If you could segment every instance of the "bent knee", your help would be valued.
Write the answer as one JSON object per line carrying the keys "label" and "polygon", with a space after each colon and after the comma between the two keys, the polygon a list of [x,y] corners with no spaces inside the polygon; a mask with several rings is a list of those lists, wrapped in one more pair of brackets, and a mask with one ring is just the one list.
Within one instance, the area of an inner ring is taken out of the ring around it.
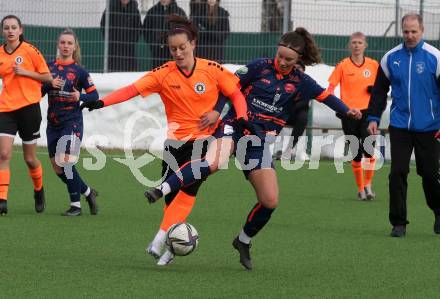
{"label": "bent knee", "polygon": [[12,155],[12,151],[8,149],[4,149],[0,150],[0,161],[8,161],[10,160]]}
{"label": "bent knee", "polygon": [[263,197],[259,200],[262,205],[267,208],[274,209],[277,207],[279,202],[277,194],[271,194]]}

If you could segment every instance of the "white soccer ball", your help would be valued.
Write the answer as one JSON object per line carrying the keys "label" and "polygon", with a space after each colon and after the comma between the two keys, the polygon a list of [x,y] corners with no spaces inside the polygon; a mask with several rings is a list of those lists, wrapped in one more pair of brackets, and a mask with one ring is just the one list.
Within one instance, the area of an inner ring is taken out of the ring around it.
{"label": "white soccer ball", "polygon": [[191,224],[187,223],[178,223],[173,225],[168,229],[166,239],[166,245],[172,253],[178,256],[184,256],[188,255],[192,252],[197,248],[199,236],[197,230]]}

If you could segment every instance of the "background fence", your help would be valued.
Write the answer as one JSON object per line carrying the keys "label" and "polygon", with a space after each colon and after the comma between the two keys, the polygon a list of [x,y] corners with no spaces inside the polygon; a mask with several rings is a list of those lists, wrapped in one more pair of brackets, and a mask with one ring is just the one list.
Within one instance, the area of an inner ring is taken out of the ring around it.
{"label": "background fence", "polygon": [[[438,47],[440,36],[440,1],[436,0],[415,1],[407,0],[360,1],[280,0],[223,0],[219,3],[228,13],[229,33],[224,30],[216,33],[207,27],[214,28],[204,9],[205,0],[177,0],[176,4],[181,8],[187,16],[198,19],[205,36],[221,35],[225,37],[224,44],[211,46],[201,45],[211,53],[203,55],[219,55],[223,57],[211,57],[224,63],[243,64],[256,57],[273,55],[279,36],[286,27],[294,28],[298,26],[304,26],[313,34],[322,51],[322,55],[325,63],[333,65],[348,54],[346,48],[349,34],[355,31],[361,31],[369,35],[369,48],[366,54],[377,59],[400,41],[400,32],[398,24],[402,15],[410,11],[421,11],[425,19],[425,38]],[[110,44],[105,43],[105,23],[101,29],[101,21],[106,5],[113,5],[121,0],[49,0],[45,1],[27,0],[8,1],[0,0],[0,8],[2,15],[11,14],[19,15],[25,25],[25,38],[38,46],[48,59],[53,59],[56,54],[55,42],[58,34],[65,26],[75,28],[81,42],[83,65],[92,72],[102,72],[105,68],[106,57],[124,59],[132,55],[137,64],[131,69],[122,69],[119,71],[144,71],[158,63],[150,45],[161,45],[158,40],[147,40],[157,32],[155,29],[145,30],[141,27],[136,29],[137,39],[133,41],[127,41],[130,30],[135,31],[132,26],[109,26]],[[140,22],[143,22],[148,11],[160,1],[142,0],[138,4]],[[113,47],[120,47],[122,52],[112,50],[112,30],[120,28],[124,32],[120,40],[113,43]],[[118,15],[125,20],[128,16],[126,11]],[[218,48],[224,48],[224,53],[217,54]],[[122,64],[126,66],[131,63],[126,61]],[[130,44],[134,54],[130,53]]]}

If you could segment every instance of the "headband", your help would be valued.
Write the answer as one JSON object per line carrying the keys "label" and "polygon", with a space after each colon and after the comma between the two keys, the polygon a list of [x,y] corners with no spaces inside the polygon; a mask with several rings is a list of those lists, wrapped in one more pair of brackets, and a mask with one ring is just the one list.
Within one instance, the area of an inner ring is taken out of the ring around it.
{"label": "headband", "polygon": [[167,34],[168,36],[180,33],[186,33],[188,36],[190,41],[191,40],[193,39],[193,35],[190,30],[187,29],[182,27],[176,27],[171,29],[170,29]]}
{"label": "headband", "polygon": [[303,54],[304,53],[295,49],[291,46],[288,46],[284,44],[280,43],[277,45],[280,46],[286,47],[294,51],[298,54],[302,56]]}

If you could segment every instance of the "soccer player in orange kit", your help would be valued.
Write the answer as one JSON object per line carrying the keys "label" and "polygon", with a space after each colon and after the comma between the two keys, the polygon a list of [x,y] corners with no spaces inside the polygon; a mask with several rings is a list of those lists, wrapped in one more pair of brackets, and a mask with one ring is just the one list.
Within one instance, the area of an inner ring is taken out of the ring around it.
{"label": "soccer player in orange kit", "polygon": [[[168,137],[164,145],[164,159],[162,165],[162,173],[167,176],[178,169],[171,169],[170,161],[176,161],[180,167],[194,159],[192,151],[199,150],[195,147],[203,144],[203,149],[199,149],[201,153],[198,158],[204,157],[207,147],[207,142],[202,142],[213,134],[218,124],[219,113],[214,110],[220,92],[231,100],[241,123],[246,126],[247,116],[246,102],[238,86],[238,78],[216,62],[195,57],[194,54],[198,33],[196,28],[191,21],[179,16],[174,15],[169,18],[168,44],[173,60],[166,63],[148,73],[133,84],[115,91],[100,100],[93,102],[83,103],[82,107],[91,110],[100,108],[126,101],[138,95],[147,96],[153,93],[159,93],[164,104],[169,127],[175,127],[169,124],[178,124],[178,128],[168,131]],[[161,258],[166,232],[171,225],[184,221],[191,211],[198,190],[203,180],[169,194],[165,197],[165,206],[163,219],[160,228],[153,241],[147,248],[147,252],[159,260],[157,265],[164,265],[170,263],[173,259],[169,251],[165,251],[163,258]],[[203,123],[201,119],[209,114],[215,121]]]}
{"label": "soccer player in orange kit", "polygon": [[2,90],[0,96],[0,215],[8,213],[7,201],[10,178],[10,172],[9,165],[12,154],[13,142],[17,132],[22,139],[23,155],[29,170],[29,174],[33,182],[34,190],[35,209],[37,213],[43,212],[45,207],[45,201],[42,176],[43,172],[40,162],[36,156],[36,143],[40,135],[41,113],[39,103],[42,97],[41,90],[42,82],[52,83],[52,77],[43,56],[36,47],[23,40],[23,29],[20,19],[13,15],[7,15],[1,21],[2,32],[5,43],[0,49],[0,76],[2,80]]}
{"label": "soccer player in orange kit", "polygon": [[[351,51],[351,56],[344,59],[338,63],[328,80],[329,84],[328,90],[333,93],[336,86],[340,84],[340,98],[350,109],[355,108],[361,110],[363,117],[359,120],[351,119],[337,115],[341,120],[344,134],[354,136],[359,140],[359,146],[357,151],[352,153],[354,157],[352,161],[352,168],[358,190],[358,200],[372,200],[376,196],[372,189],[372,180],[374,173],[375,157],[371,155],[364,149],[363,144],[364,140],[370,135],[367,131],[366,113],[370,99],[370,97],[379,66],[378,62],[364,55],[367,45],[367,41],[365,35],[360,32],[356,32],[351,35],[349,43],[349,48]],[[362,161],[363,157],[369,161],[363,170]]]}

